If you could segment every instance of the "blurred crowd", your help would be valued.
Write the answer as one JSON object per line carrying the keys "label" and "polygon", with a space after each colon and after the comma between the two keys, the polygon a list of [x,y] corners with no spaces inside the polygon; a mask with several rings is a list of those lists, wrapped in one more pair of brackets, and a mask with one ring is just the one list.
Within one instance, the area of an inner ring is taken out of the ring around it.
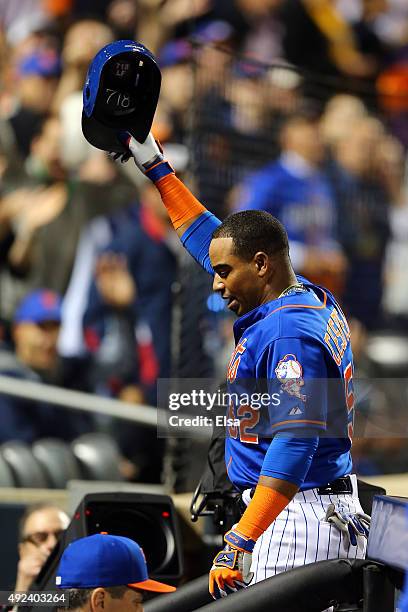
{"label": "blurred crowd", "polygon": [[[184,256],[154,188],[130,164],[121,166],[87,143],[81,133],[82,89],[88,65],[98,50],[112,40],[130,38],[141,42],[156,54],[164,78],[153,130],[180,177],[185,178],[209,209],[221,217],[239,209],[252,208],[270,211],[287,226],[295,271],[334,290],[351,322],[357,370],[363,377],[389,375],[370,363],[370,338],[386,329],[408,339],[408,267],[408,213],[406,148],[408,144],[408,6],[405,0],[18,0],[0,0],[0,374],[81,390],[134,403],[156,405],[156,379],[176,374],[173,357],[183,325],[183,313],[174,330],[174,294],[183,279]],[[115,435],[125,458],[143,463],[141,449],[146,449],[146,466],[138,465],[139,478],[160,479],[160,465],[154,475],[148,469],[157,434],[141,435],[135,426],[114,425],[86,416],[80,418],[40,404],[35,417],[27,402],[1,395],[0,442],[18,438],[30,444],[40,437],[55,436],[70,440],[83,432],[107,428]],[[205,322],[191,333],[203,333],[202,354],[181,356],[186,361],[209,356],[220,379],[231,342],[225,314],[215,301],[206,302],[209,292],[202,295]],[[393,437],[379,449],[375,439],[356,441],[356,459],[364,472],[386,471],[391,456],[407,457],[406,441]],[[388,365],[394,356],[401,376],[408,376],[408,344],[395,356],[391,337],[383,350]]]}

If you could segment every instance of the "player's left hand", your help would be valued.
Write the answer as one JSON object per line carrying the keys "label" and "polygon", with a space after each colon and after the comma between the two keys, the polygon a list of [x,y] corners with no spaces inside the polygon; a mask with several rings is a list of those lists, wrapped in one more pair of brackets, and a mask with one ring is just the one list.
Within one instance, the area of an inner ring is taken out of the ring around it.
{"label": "player's left hand", "polygon": [[218,599],[238,590],[247,587],[251,581],[254,575],[250,571],[252,556],[252,552],[255,542],[245,538],[232,528],[225,536],[226,545],[223,550],[218,553],[214,559],[209,576],[209,589],[210,593],[214,599]]}
{"label": "player's left hand", "polygon": [[337,527],[349,541],[352,546],[357,546],[358,542],[358,537],[368,538],[371,519],[370,516],[363,513],[355,513],[343,512],[337,509],[334,504],[330,504],[328,507],[325,520]]}

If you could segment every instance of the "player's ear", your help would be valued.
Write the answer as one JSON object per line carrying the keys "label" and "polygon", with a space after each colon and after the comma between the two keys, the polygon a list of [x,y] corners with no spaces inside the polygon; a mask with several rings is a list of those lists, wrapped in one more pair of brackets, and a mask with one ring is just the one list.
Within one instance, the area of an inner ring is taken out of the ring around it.
{"label": "player's ear", "polygon": [[254,262],[256,270],[258,274],[258,276],[263,277],[268,271],[270,266],[269,263],[269,259],[268,255],[264,252],[257,252],[254,257]]}
{"label": "player's ear", "polygon": [[105,598],[106,594],[105,589],[101,588],[97,588],[91,593],[90,600],[90,605],[91,603],[90,609],[96,611],[100,611],[104,609],[105,607]]}

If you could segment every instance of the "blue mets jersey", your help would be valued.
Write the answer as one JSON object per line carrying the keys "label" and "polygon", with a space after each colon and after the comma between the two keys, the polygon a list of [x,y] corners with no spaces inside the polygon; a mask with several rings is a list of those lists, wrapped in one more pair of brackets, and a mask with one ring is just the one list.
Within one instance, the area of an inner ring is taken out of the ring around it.
{"label": "blue mets jersey", "polygon": [[257,484],[266,452],[276,432],[298,429],[301,436],[304,431],[308,434],[319,433],[319,444],[301,490],[323,485],[350,472],[352,466],[350,453],[353,417],[354,397],[352,382],[353,366],[349,328],[343,313],[332,295],[327,290],[313,285],[305,279],[298,277],[302,287],[290,291],[284,296],[260,306],[238,319],[234,325],[236,346],[230,361],[227,374],[230,402],[228,434],[226,440],[226,462],[229,479],[240,489],[250,488]]}
{"label": "blue mets jersey", "polygon": [[[353,366],[349,326],[332,293],[298,276],[300,286],[284,292],[282,296],[258,307],[239,318],[234,324],[235,348],[228,365],[227,378],[230,401],[228,415],[225,455],[228,477],[240,491],[257,485],[266,455],[274,436],[286,432],[304,438],[318,435],[318,445],[300,489],[304,490],[324,485],[351,472],[352,466],[350,451],[354,411]],[[184,245],[190,253],[208,272],[214,274],[207,254],[212,232],[221,222],[208,212],[200,216],[181,238]]]}
{"label": "blue mets jersey", "polygon": [[277,161],[268,164],[247,178],[244,182],[241,189],[241,200],[237,206],[237,210],[253,209],[267,211],[279,219],[285,227],[290,241],[296,241],[304,244],[325,247],[335,239],[336,214],[333,194],[329,183],[323,174],[317,171],[311,171],[301,176],[295,175],[287,168],[284,155]]}

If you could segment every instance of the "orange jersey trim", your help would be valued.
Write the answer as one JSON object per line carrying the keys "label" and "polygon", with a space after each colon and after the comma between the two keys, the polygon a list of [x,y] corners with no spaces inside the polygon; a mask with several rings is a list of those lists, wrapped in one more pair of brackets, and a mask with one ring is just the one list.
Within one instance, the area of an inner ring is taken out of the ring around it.
{"label": "orange jersey trim", "polygon": [[232,461],[232,455],[229,460],[228,465],[226,467],[226,471],[228,476],[229,476],[228,471],[231,465]]}
{"label": "orange jersey trim", "polygon": [[281,425],[291,424],[293,423],[312,424],[317,425],[326,426],[326,422],[322,421],[314,420],[286,420],[277,423],[271,427],[275,428]]}
{"label": "orange jersey trim", "polygon": [[317,306],[301,304],[290,304],[281,306],[277,308],[270,313],[264,318],[266,318],[270,316],[278,311],[282,309],[293,308],[300,308],[319,309],[323,309],[326,307],[327,301],[327,295],[325,291],[323,289],[324,296],[324,300],[322,304],[323,305]]}

